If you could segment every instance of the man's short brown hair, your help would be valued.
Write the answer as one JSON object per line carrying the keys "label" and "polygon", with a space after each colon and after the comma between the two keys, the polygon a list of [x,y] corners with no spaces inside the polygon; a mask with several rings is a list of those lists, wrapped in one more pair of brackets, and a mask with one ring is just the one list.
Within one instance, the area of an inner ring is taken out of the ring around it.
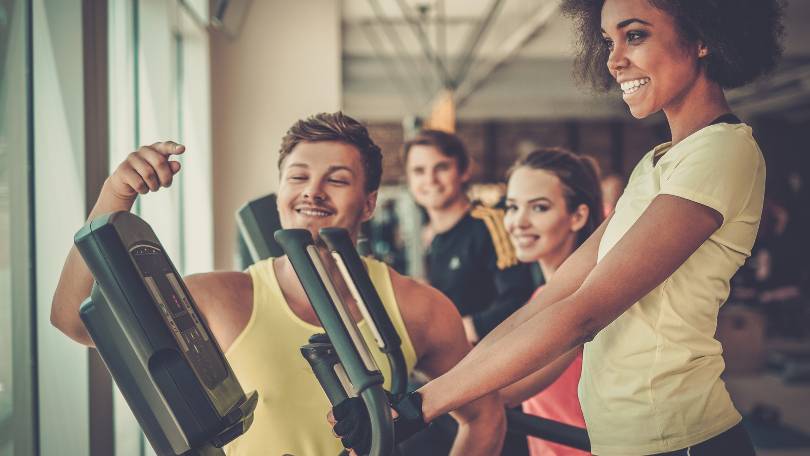
{"label": "man's short brown hair", "polygon": [[403,162],[407,167],[407,160],[411,148],[416,145],[431,146],[437,149],[443,155],[453,159],[456,163],[458,172],[462,174],[467,171],[469,164],[469,157],[464,145],[458,136],[454,134],[436,130],[425,129],[421,131],[413,138],[405,142],[403,146],[402,153]]}
{"label": "man's short brown hair", "polygon": [[339,111],[334,113],[320,113],[298,121],[288,130],[283,138],[279,154],[278,167],[280,171],[284,161],[299,143],[306,142],[336,141],[350,145],[356,148],[361,156],[365,177],[365,189],[368,194],[379,189],[382,171],[382,155],[380,147],[376,145],[370,137],[367,128],[356,120]]}

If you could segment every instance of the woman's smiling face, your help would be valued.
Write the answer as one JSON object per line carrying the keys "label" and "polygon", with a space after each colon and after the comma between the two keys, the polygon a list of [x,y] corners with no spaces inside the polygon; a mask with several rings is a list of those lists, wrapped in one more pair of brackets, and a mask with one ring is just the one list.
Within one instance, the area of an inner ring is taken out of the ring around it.
{"label": "woman's smiling face", "polygon": [[574,250],[576,243],[576,233],[583,226],[587,211],[583,220],[582,215],[569,212],[564,194],[563,184],[556,175],[548,171],[523,166],[516,169],[509,178],[507,190],[506,211],[504,223],[515,249],[519,260],[523,262],[530,262],[558,257],[563,259]]}
{"label": "woman's smiling face", "polygon": [[708,52],[698,44],[686,44],[680,34],[674,18],[664,11],[655,7],[647,0],[606,0],[602,9],[601,24],[604,43],[611,52],[607,62],[608,69],[621,88],[623,98],[635,118],[644,118],[661,110],[676,109],[685,101],[698,79],[706,77],[698,60]]}

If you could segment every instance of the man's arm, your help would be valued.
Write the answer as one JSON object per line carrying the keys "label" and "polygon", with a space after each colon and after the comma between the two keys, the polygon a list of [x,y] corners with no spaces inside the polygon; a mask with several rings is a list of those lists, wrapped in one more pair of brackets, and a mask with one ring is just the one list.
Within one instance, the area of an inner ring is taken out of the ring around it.
{"label": "man's arm", "polygon": [[189,275],[183,279],[202,317],[224,353],[229,349],[233,342],[248,324],[252,313],[253,299],[253,290],[251,277],[247,273],[236,271],[219,271]]}
{"label": "man's arm", "polygon": [[[91,220],[101,214],[130,210],[138,194],[145,194],[171,185],[173,177],[180,169],[180,162],[168,161],[171,155],[184,153],[185,147],[171,142],[163,142],[144,147],[130,154],[104,183],[98,199],[87,220]],[[90,294],[93,282],[93,277],[76,247],[72,245],[65,262],[53,297],[50,318],[52,324],[74,340],[85,345],[92,346],[93,342],[79,316],[79,306]]]}
{"label": "man's arm", "polygon": [[473,253],[473,261],[480,263],[485,270],[486,280],[491,280],[491,285],[494,289],[494,295],[486,307],[463,318],[465,332],[469,341],[475,343],[526,303],[534,290],[530,270],[526,265],[520,264],[503,223],[503,210],[477,206],[469,214],[480,223],[477,230],[471,234],[475,240],[474,244],[477,251]]}
{"label": "man's arm", "polygon": [[[448,371],[469,352],[470,346],[466,339],[458,311],[448,298],[433,288],[404,277],[392,271],[392,282],[405,324],[418,357],[417,368],[432,378],[436,377]],[[499,453],[503,442],[506,426],[503,406],[496,394],[490,394],[463,406],[451,414],[458,423],[459,428],[451,454],[456,455],[490,455]]]}
{"label": "man's arm", "polygon": [[533,291],[533,285],[530,270],[526,265],[520,264],[503,269],[498,268],[493,262],[491,272],[494,283],[496,296],[490,306],[469,316],[474,328],[474,335],[467,330],[468,339],[475,343],[487,334],[526,303],[529,299]]}

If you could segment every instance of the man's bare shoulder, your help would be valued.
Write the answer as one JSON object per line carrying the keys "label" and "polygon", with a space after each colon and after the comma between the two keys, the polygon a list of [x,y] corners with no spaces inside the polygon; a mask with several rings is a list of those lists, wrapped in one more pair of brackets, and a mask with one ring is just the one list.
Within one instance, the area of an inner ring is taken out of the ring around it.
{"label": "man's bare shoulder", "polygon": [[431,339],[437,335],[445,333],[447,328],[461,327],[461,317],[453,303],[441,292],[427,284],[401,274],[389,268],[392,285],[401,314],[418,354],[426,352],[427,346],[435,341]]}
{"label": "man's bare shoulder", "polygon": [[409,313],[414,313],[413,317],[415,318],[429,314],[435,311],[440,313],[451,312],[458,313],[451,301],[441,292],[428,284],[407,276],[400,274],[389,267],[392,285],[397,301],[403,310]]}
{"label": "man's bare shoulder", "polygon": [[469,345],[465,336],[460,315],[453,303],[442,293],[429,285],[391,271],[392,284],[402,316],[418,356],[417,369],[434,378],[444,373],[457,363],[469,350]]}

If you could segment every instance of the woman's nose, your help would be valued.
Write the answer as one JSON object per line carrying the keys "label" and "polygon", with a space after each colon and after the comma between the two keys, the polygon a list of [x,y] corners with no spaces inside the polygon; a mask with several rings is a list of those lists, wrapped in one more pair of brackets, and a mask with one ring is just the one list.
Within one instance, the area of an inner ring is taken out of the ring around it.
{"label": "woman's nose", "polygon": [[524,228],[530,225],[528,216],[528,212],[523,208],[517,208],[514,213],[514,222],[515,226],[520,228]]}
{"label": "woman's nose", "polygon": [[628,61],[626,55],[622,46],[616,45],[610,52],[607,62],[607,66],[610,73],[616,78],[617,76],[617,72],[628,67]]}
{"label": "woman's nose", "polygon": [[528,211],[524,210],[520,210],[522,211],[519,211],[518,223],[520,227],[527,227],[531,225]]}

